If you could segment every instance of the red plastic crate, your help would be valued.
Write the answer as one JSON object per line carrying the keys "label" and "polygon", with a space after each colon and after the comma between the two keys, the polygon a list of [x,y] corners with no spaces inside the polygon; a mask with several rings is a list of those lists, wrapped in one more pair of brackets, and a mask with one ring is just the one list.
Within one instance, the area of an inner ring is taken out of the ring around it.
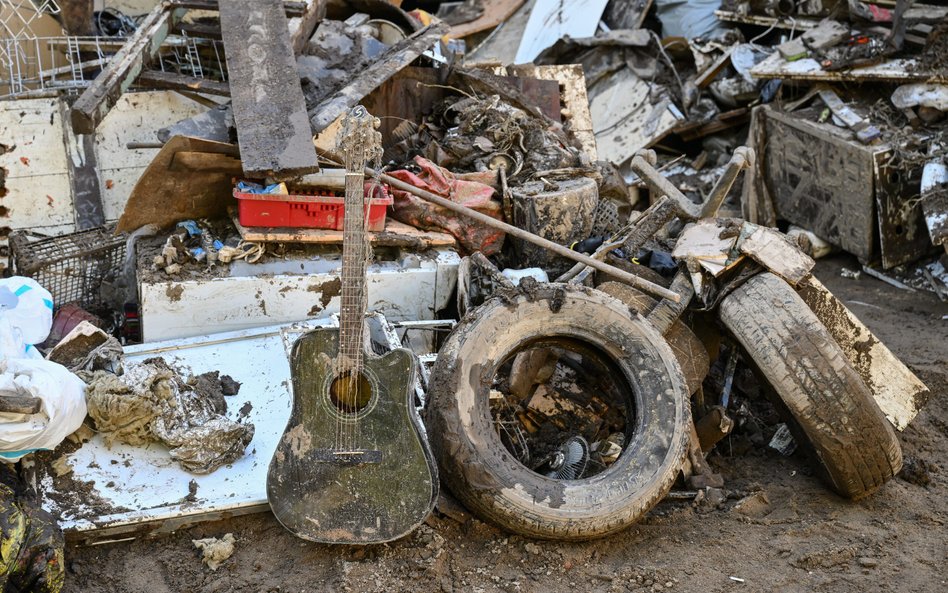
{"label": "red plastic crate", "polygon": [[[344,230],[344,197],[328,192],[318,195],[297,194],[279,195],[243,193],[235,189],[233,194],[238,201],[238,217],[241,225],[248,227],[291,227]],[[366,192],[372,192],[372,197],[367,204],[366,213],[368,220],[367,231],[384,231],[387,208],[394,202],[383,186],[375,184],[366,184]]]}

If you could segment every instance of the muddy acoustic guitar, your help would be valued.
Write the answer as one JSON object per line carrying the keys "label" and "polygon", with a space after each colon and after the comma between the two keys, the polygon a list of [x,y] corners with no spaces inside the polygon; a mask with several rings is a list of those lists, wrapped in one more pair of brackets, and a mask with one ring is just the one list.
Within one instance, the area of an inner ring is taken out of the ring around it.
{"label": "muddy acoustic guitar", "polygon": [[437,471],[427,442],[422,436],[421,423],[413,404],[414,356],[409,350],[397,349],[377,358],[364,352],[365,268],[369,250],[366,242],[363,173],[366,162],[380,149],[377,121],[360,105],[349,112],[343,124],[341,148],[347,160],[340,325],[339,330],[320,329],[306,333],[295,343],[290,357],[294,399],[290,419],[269,466],[266,489],[272,511],[281,524],[300,538],[323,543],[368,544],[395,540],[417,527],[430,514],[438,493]]}

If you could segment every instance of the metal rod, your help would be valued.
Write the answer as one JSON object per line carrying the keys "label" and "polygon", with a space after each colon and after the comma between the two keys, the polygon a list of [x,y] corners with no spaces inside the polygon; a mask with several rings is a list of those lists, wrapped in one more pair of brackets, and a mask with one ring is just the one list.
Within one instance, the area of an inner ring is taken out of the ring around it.
{"label": "metal rod", "polygon": [[378,173],[367,166],[365,170],[366,175],[381,178],[385,183],[443,207],[456,213],[466,216],[484,224],[504,231],[508,234],[546,249],[571,260],[583,263],[600,271],[613,276],[654,296],[671,300],[677,303],[681,299],[678,294],[665,288],[588,256],[481,213],[414,186],[388,175]]}

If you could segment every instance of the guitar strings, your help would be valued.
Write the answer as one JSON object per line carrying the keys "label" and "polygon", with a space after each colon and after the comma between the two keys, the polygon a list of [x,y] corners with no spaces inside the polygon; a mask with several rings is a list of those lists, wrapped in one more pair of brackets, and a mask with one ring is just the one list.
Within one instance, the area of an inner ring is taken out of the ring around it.
{"label": "guitar strings", "polygon": [[[339,146],[344,154],[346,169],[346,210],[344,214],[343,277],[342,312],[340,327],[340,346],[334,370],[334,380],[341,388],[337,392],[335,438],[336,450],[354,451],[361,440],[360,405],[362,401],[362,379],[364,332],[364,315],[367,304],[365,281],[366,268],[371,252],[368,240],[368,220],[364,187],[364,171],[367,161],[381,161],[381,135],[376,129],[379,123],[361,105],[354,108],[344,120]],[[361,209],[352,216],[354,209],[349,206],[357,191],[361,199]]]}

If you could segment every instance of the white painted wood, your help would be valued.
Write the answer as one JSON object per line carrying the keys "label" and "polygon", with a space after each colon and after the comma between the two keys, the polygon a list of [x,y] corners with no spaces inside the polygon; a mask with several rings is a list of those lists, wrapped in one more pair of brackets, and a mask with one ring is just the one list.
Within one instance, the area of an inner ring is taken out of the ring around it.
{"label": "white painted wood", "polygon": [[0,226],[8,226],[13,230],[30,228],[39,232],[74,231],[73,195],[68,174],[66,150],[63,139],[63,124],[57,99],[28,99],[11,101],[0,101],[0,143],[14,148],[0,155],[0,165],[6,172],[5,188],[7,192],[0,202],[6,210],[6,216],[0,219]]}
{"label": "white painted wood", "polygon": [[0,202],[8,211],[8,216],[4,219],[0,219],[0,226],[9,226],[13,229],[29,229],[48,234],[54,229],[64,229],[67,233],[75,230],[71,185],[68,174],[64,172],[60,174],[7,178],[5,185],[8,193]]}
{"label": "white painted wood", "polygon": [[787,62],[778,51],[752,68],[749,74],[756,79],[770,79],[775,78],[793,80],[869,82],[873,81],[887,81],[898,82],[913,81],[939,83],[948,83],[948,76],[941,73],[927,71],[919,67],[916,59],[894,59],[879,64],[848,70],[824,71],[818,61],[812,58],[808,58]]}
{"label": "white painted wood", "polygon": [[120,217],[133,187],[157,153],[157,149],[143,149],[131,150],[126,147],[129,142],[157,142],[157,131],[176,122],[206,112],[207,108],[173,91],[149,91],[123,94],[96,130],[96,153],[104,212],[107,220],[114,221]]}
{"label": "white painted wood", "polygon": [[[66,153],[63,144],[63,129],[57,99],[30,99],[28,100],[0,101],[0,143],[16,147],[13,151],[0,155],[0,167],[7,169],[8,178],[36,177],[66,173],[67,169]],[[27,158],[29,163],[24,163],[20,158]]]}

